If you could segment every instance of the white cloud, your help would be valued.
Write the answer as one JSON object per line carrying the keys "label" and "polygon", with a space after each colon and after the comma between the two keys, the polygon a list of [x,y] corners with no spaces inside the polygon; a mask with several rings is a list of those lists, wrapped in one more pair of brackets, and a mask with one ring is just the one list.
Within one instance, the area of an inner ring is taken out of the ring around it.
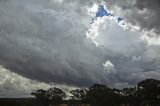
{"label": "white cloud", "polygon": [[107,73],[107,74],[112,73],[116,73],[116,68],[115,70],[114,64],[113,64],[108,60],[103,63],[104,71],[108,72]]}

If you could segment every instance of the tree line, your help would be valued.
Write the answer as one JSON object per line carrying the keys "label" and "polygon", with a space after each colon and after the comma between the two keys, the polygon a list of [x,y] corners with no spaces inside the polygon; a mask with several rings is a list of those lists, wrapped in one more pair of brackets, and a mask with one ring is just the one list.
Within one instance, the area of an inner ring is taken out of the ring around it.
{"label": "tree line", "polygon": [[[124,88],[123,89],[111,88],[103,84],[94,84],[88,88],[82,89],[75,89],[70,91],[70,94],[72,94],[71,99],[71,100],[76,101],[80,100],[88,103],[92,106],[119,106],[123,104],[125,104],[131,106],[147,106],[145,105],[154,106],[159,106],[160,104],[160,80],[154,79],[148,79],[141,81],[136,85],[134,87]],[[33,95],[45,106],[51,105],[56,106],[57,106],[62,103],[62,101],[66,98],[66,94],[62,89],[54,87],[55,88],[50,88],[47,90],[39,89],[34,92],[31,93],[31,95]]]}

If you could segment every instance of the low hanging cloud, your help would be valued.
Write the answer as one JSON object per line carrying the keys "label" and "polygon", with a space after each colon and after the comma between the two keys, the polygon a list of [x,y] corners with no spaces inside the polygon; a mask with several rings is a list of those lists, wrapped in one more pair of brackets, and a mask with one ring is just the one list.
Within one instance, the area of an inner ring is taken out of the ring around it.
{"label": "low hanging cloud", "polygon": [[[95,0],[79,0],[75,1],[69,0],[45,0],[47,1],[39,0],[1,0],[0,3],[0,55],[0,64],[4,67],[17,74],[30,80],[36,80],[39,82],[52,83],[68,85],[72,85],[80,87],[85,87],[95,83],[103,83],[113,87],[125,87],[135,85],[137,82],[146,78],[159,78],[160,74],[159,70],[160,56],[160,47],[158,43],[153,43],[154,39],[148,38],[148,35],[153,34],[149,31],[152,29],[158,30],[155,25],[153,28],[148,26],[142,25],[142,21],[138,20],[139,14],[135,14],[134,18],[132,15],[137,11],[142,11],[136,1],[128,2],[125,5],[123,1],[115,0],[111,2],[106,2],[107,9],[114,13],[114,16],[110,16],[106,16],[95,19],[93,25],[91,22],[94,14],[91,9],[95,11],[100,3]],[[114,17],[115,16],[124,16],[125,25],[119,24]],[[92,39],[92,35],[86,36],[90,32],[98,35]],[[122,14],[118,11],[122,11],[126,7],[126,11]],[[145,29],[145,31],[141,30],[136,30],[137,26],[141,29]],[[133,14],[130,8],[134,8]],[[7,84],[7,81],[1,85]],[[27,84],[31,82],[28,80]],[[129,12],[128,16],[126,13]],[[154,9],[152,9],[155,13]]]}
{"label": "low hanging cloud", "polygon": [[7,98],[5,97],[11,98],[15,98],[16,96],[16,98],[33,97],[29,94],[34,91],[38,89],[43,89],[41,88],[45,89],[45,90],[50,88],[51,87],[58,87],[64,90],[66,93],[73,89],[75,89],[75,87],[66,85],[55,84],[53,83],[48,84],[48,83],[41,82],[34,80],[29,79],[19,75],[7,69],[2,66],[0,66],[0,97],[3,98]]}

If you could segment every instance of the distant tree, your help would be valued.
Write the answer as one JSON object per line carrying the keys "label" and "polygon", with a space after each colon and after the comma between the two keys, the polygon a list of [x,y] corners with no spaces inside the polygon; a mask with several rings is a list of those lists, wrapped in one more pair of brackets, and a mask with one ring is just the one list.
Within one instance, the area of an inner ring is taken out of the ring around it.
{"label": "distant tree", "polygon": [[123,102],[130,105],[131,106],[135,106],[137,102],[136,99],[137,101],[136,92],[136,87],[132,87],[128,88],[123,88],[121,91],[121,92],[123,96]]}
{"label": "distant tree", "polygon": [[131,88],[123,88],[122,91],[123,96],[133,96],[135,92],[135,88],[129,87]]}
{"label": "distant tree", "polygon": [[45,106],[49,106],[47,105],[51,104],[55,106],[58,106],[62,99],[66,97],[66,95],[61,89],[57,88],[49,88],[48,90],[44,90],[40,89],[36,91],[31,93],[31,95],[34,95],[37,99],[38,100]]}
{"label": "distant tree", "polygon": [[66,96],[65,91],[64,93],[61,89],[57,88],[51,88],[47,90],[47,96],[50,102],[50,104],[55,105],[53,106],[57,106],[61,103],[62,99],[64,99]]}
{"label": "distant tree", "polygon": [[156,104],[156,100],[160,98],[160,81],[155,79],[147,79],[145,80],[144,80],[138,83],[137,88],[138,86],[137,94],[140,99],[141,97],[142,102],[146,103],[147,104],[151,104],[149,105],[154,104]]}
{"label": "distant tree", "polygon": [[[118,106],[121,104],[129,104],[129,106],[141,106],[146,105],[155,106],[159,106],[160,104],[160,81],[155,79],[145,79],[147,80],[140,81],[137,85],[136,87],[124,88],[120,90],[120,89],[113,88],[113,89],[106,86],[107,85],[99,84],[95,84],[90,87],[87,89],[76,89],[69,92],[73,95],[73,99],[78,100],[83,100],[88,102],[92,105],[90,106]],[[31,95],[34,95],[37,99],[43,106],[47,106],[50,104],[54,106],[58,106],[60,102],[61,104],[62,99],[66,97],[66,94],[61,89],[57,88],[51,88],[47,90],[40,89],[36,91],[31,93]]]}
{"label": "distant tree", "polygon": [[113,88],[112,90],[111,88],[110,97],[110,101],[112,106],[116,105],[116,106],[124,102],[122,102],[122,97],[121,90],[119,89]]}
{"label": "distant tree", "polygon": [[90,87],[89,88],[88,92],[87,93],[87,97],[90,102],[91,102],[92,106],[105,106],[110,104],[110,97],[111,89],[106,86],[106,85],[99,84],[95,84]]}
{"label": "distant tree", "polygon": [[76,89],[69,92],[73,95],[73,99],[77,100],[76,99],[82,100],[86,100],[86,98],[87,90],[85,89]]}
{"label": "distant tree", "polygon": [[48,106],[49,104],[49,100],[47,96],[47,91],[42,89],[40,89],[36,91],[31,93],[31,95],[35,96],[40,103],[45,106]]}

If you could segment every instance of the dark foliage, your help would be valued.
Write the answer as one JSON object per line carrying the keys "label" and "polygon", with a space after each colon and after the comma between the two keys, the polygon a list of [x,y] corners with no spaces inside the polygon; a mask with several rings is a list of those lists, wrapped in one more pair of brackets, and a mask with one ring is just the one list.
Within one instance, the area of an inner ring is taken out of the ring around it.
{"label": "dark foliage", "polygon": [[30,94],[35,96],[35,98],[13,99],[0,99],[0,106],[50,106],[48,105],[56,106],[60,106],[60,104],[68,104],[68,106],[82,106],[79,104],[90,104],[90,106],[121,106],[125,104],[125,106],[160,106],[160,81],[155,79],[147,79],[138,83],[137,86],[132,87],[128,88],[118,89],[114,88],[110,88],[105,85],[101,84],[95,84],[88,88],[84,89],[76,89],[69,92],[73,95],[71,100],[64,100],[64,99],[66,96],[65,92],[58,88],[51,88],[47,90],[40,89],[33,92]]}
{"label": "dark foliage", "polygon": [[31,93],[31,95],[34,95],[37,99],[37,101],[38,99],[40,103],[41,102],[44,106],[48,106],[50,104],[54,106],[56,106],[60,104],[62,100],[62,99],[66,97],[66,95],[61,89],[57,88],[51,88],[47,90],[43,90],[41,89]]}

